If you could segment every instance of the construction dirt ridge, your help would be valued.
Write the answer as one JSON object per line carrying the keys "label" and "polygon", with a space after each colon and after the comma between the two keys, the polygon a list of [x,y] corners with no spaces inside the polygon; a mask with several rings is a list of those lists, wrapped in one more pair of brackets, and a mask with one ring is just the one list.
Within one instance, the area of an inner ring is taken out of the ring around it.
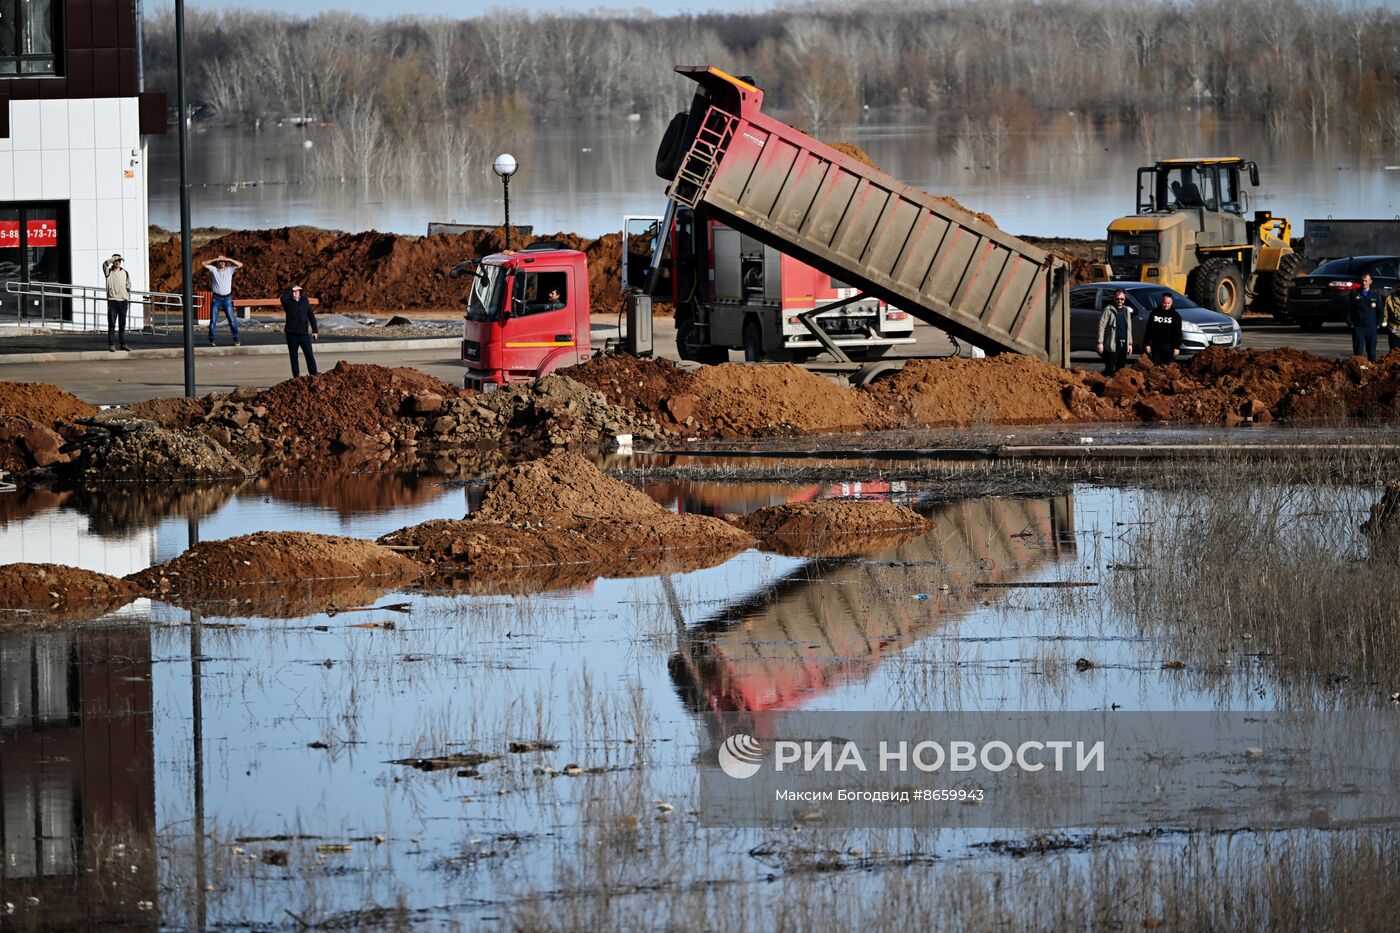
{"label": "construction dirt ridge", "polygon": [[576,453],[560,452],[501,470],[492,480],[478,510],[461,520],[436,520],[392,532],[379,539],[380,544],[399,548],[426,566],[439,583],[473,591],[514,592],[583,585],[600,576],[632,577],[691,570],[714,565],[755,544],[751,536],[718,519],[697,515],[679,515],[668,511],[641,492],[602,473],[588,458]]}
{"label": "construction dirt ridge", "polygon": [[182,482],[272,474],[312,466],[344,472],[353,458],[366,471],[430,458],[439,472],[489,469],[559,449],[594,450],[607,447],[623,434],[642,444],[665,438],[736,438],[958,426],[1117,422],[1171,422],[1230,426],[1283,420],[1300,424],[1400,421],[1400,354],[1372,363],[1356,358],[1331,361],[1291,348],[1261,351],[1212,348],[1185,362],[1158,367],[1143,359],[1109,379],[1098,373],[1062,368],[1011,353],[978,360],[955,358],[911,360],[902,371],[856,390],[794,365],[729,364],[685,370],[665,360],[608,355],[496,393],[474,394],[415,370],[342,362],[325,374],[285,381],[265,390],[241,388],[196,399],[157,399],[86,418],[87,406],[49,386],[25,392],[52,400],[35,421],[18,404],[0,410],[0,467],[30,481],[95,487],[105,482]]}

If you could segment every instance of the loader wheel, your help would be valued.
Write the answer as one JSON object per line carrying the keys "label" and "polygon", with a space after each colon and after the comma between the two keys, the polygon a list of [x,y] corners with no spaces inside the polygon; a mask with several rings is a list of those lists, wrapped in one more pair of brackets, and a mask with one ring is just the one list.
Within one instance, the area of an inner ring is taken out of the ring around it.
{"label": "loader wheel", "polygon": [[1302,260],[1301,254],[1289,252],[1281,256],[1277,271],[1259,274],[1256,288],[1255,309],[1259,311],[1266,311],[1281,323],[1290,323],[1292,319],[1288,313],[1289,288],[1297,272]]}
{"label": "loader wheel", "polygon": [[1237,266],[1228,259],[1212,258],[1198,266],[1188,277],[1188,296],[1199,305],[1237,319],[1242,316],[1244,291],[1242,276]]}

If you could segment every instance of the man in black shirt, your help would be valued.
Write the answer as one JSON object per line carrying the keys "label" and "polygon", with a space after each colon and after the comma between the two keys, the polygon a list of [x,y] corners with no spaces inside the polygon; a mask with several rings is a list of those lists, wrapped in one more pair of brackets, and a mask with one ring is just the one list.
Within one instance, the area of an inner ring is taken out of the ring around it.
{"label": "man in black shirt", "polygon": [[1144,349],[1154,364],[1163,365],[1173,362],[1179,354],[1182,341],[1182,320],[1179,312],[1173,306],[1173,297],[1171,293],[1163,293],[1158,307],[1153,310],[1148,320],[1144,337]]}
{"label": "man in black shirt", "polygon": [[313,342],[318,336],[318,327],[313,309],[301,286],[294,284],[280,298],[285,317],[284,330],[290,355],[293,378],[300,376],[298,349],[305,355],[310,375],[315,376],[318,371],[313,349]]}

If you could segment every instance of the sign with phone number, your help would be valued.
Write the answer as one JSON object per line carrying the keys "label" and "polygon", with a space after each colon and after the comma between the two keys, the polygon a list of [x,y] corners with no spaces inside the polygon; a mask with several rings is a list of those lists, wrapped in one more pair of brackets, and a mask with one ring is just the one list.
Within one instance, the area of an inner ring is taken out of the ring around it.
{"label": "sign with phone number", "polygon": [[[28,220],[26,224],[27,244],[29,248],[55,247],[59,244],[56,220]],[[18,220],[0,220],[0,248],[17,248],[21,246],[20,237],[20,225]]]}

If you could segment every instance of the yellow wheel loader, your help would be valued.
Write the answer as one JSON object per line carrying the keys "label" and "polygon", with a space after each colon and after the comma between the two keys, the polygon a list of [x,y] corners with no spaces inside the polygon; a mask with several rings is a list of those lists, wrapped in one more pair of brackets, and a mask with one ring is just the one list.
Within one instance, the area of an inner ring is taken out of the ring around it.
{"label": "yellow wheel loader", "polygon": [[1114,220],[1108,228],[1105,278],[1112,280],[1136,280],[1160,283],[1183,293],[1198,304],[1238,319],[1251,299],[1253,309],[1286,320],[1288,287],[1302,258],[1290,246],[1291,224],[1267,211],[1248,212],[1248,195],[1241,184],[1246,178],[1252,188],[1260,185],[1257,164],[1237,157],[1164,160],[1138,170],[1137,213]]}

